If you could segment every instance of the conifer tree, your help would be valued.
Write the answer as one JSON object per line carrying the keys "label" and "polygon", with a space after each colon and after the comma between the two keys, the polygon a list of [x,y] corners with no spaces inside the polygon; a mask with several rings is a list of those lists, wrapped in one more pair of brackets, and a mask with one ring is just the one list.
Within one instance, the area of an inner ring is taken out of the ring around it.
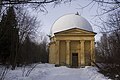
{"label": "conifer tree", "polygon": [[15,67],[16,60],[16,56],[18,49],[17,51],[18,46],[18,42],[19,38],[17,24],[16,16],[13,6],[12,6],[10,7],[9,7],[8,11],[7,9],[6,15],[3,15],[0,25],[1,29],[0,34],[1,32],[0,36],[1,34],[0,39],[1,41],[0,42],[1,46],[0,44],[1,47],[2,45],[3,49],[1,49],[1,54],[2,52],[4,57],[6,53],[7,54],[6,59],[8,59],[8,61],[7,62],[12,65],[13,70]]}

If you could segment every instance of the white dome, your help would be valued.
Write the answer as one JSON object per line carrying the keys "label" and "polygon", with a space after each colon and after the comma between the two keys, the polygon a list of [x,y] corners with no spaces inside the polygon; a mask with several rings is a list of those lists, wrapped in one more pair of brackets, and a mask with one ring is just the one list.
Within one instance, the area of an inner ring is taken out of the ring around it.
{"label": "white dome", "polygon": [[51,36],[54,36],[54,33],[66,30],[73,28],[77,28],[82,29],[89,31],[93,31],[92,27],[88,21],[84,18],[79,15],[75,14],[67,14],[69,15],[65,15],[59,18],[53,25],[51,29]]}

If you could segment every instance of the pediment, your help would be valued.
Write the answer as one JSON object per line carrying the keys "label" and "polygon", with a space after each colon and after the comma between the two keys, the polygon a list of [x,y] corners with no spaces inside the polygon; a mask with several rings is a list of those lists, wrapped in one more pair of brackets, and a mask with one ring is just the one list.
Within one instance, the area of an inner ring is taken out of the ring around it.
{"label": "pediment", "polygon": [[97,34],[91,31],[83,30],[84,29],[72,28],[74,29],[70,29],[63,31],[55,33],[56,35],[60,34],[58,35],[67,35],[69,34],[74,35],[78,35],[76,34],[81,35],[88,35],[86,34],[90,35],[90,34],[94,35]]}

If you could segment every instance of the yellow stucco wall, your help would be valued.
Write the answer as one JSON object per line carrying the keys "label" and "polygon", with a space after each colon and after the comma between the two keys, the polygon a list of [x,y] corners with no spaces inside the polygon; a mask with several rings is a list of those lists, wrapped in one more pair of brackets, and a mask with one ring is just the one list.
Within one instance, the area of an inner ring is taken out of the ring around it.
{"label": "yellow stucco wall", "polygon": [[49,47],[49,55],[50,53],[49,58],[49,63],[55,64],[56,57],[55,50],[56,50],[55,47],[55,43],[51,43]]}

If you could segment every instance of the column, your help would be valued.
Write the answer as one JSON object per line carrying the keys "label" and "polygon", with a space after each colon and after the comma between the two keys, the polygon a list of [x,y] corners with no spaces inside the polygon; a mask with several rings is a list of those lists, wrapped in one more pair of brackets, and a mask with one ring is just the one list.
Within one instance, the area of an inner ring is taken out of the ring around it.
{"label": "column", "polygon": [[56,41],[56,64],[59,64],[59,41]]}
{"label": "column", "polygon": [[69,66],[70,62],[70,41],[66,41],[66,64],[68,64]]}
{"label": "column", "polygon": [[84,47],[84,42],[86,41],[83,40],[79,42],[81,42],[81,66],[85,66],[85,60]]}
{"label": "column", "polygon": [[80,68],[81,64],[81,41],[79,41],[79,49],[78,60],[78,65]]}
{"label": "column", "polygon": [[[91,40],[91,60],[95,62],[95,50],[94,52],[95,49],[94,40]],[[91,64],[92,65],[93,65],[92,61]]]}

